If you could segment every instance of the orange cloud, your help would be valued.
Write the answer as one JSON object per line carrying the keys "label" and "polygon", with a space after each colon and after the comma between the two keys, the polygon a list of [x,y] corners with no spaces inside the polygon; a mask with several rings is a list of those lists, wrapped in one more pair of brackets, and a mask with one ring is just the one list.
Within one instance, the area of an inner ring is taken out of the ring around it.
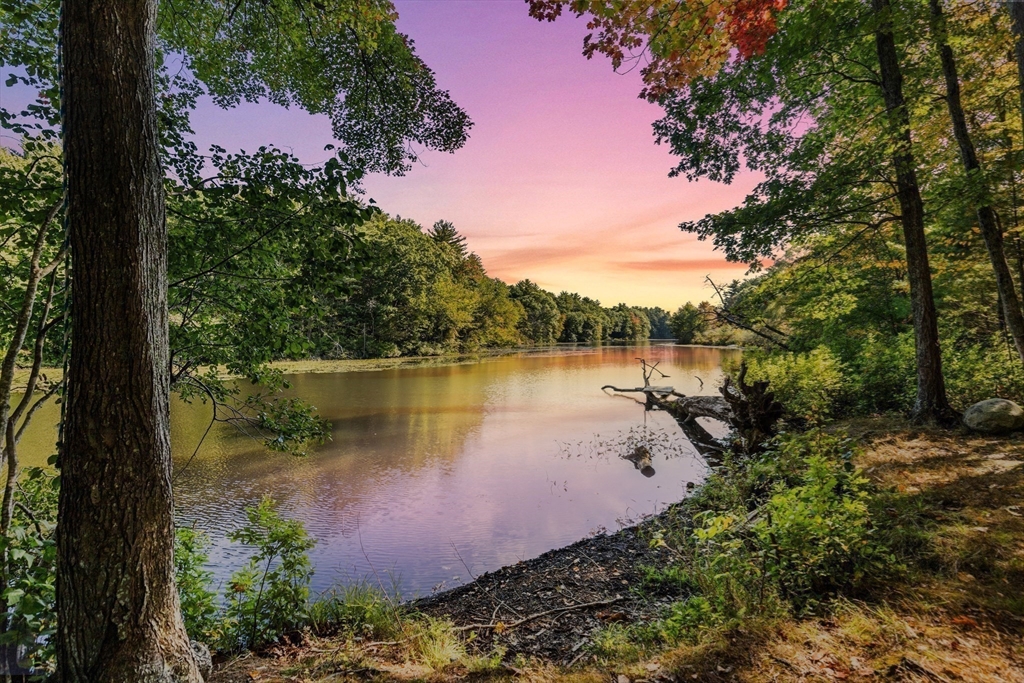
{"label": "orange cloud", "polygon": [[707,259],[658,259],[622,262],[611,264],[620,269],[636,271],[687,272],[709,270],[736,269],[746,270],[749,266],[744,263],[727,262],[724,258],[720,259],[709,258]]}
{"label": "orange cloud", "polygon": [[594,250],[583,250],[579,246],[571,245],[553,245],[551,246],[536,246],[510,250],[494,255],[486,257],[484,264],[488,271],[492,273],[503,273],[511,271],[519,272],[534,266],[543,264],[563,262],[583,255],[584,251],[593,256]]}

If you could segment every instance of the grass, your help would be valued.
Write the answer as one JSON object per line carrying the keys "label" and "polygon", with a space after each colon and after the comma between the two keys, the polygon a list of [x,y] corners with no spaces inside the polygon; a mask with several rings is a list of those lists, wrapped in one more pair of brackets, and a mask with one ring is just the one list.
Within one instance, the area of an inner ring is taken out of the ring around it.
{"label": "grass", "polygon": [[[1024,436],[998,438],[916,428],[895,419],[870,419],[839,424],[862,446],[856,461],[876,487],[871,503],[879,540],[891,549],[901,568],[897,575],[873,582],[870,577],[854,590],[825,598],[813,612],[796,618],[791,612],[751,613],[700,630],[696,638],[671,644],[650,635],[653,624],[611,624],[592,636],[589,648],[572,669],[537,661],[507,660],[501,652],[472,654],[473,647],[449,623],[386,610],[367,588],[349,589],[338,598],[345,605],[323,605],[321,620],[344,624],[327,637],[312,635],[309,642],[271,659],[243,659],[222,670],[213,681],[300,681],[307,683],[347,680],[409,681],[524,680],[557,683],[688,681],[767,683],[771,681],[947,681],[1024,683]],[[650,581],[687,579],[677,572],[651,567]]]}

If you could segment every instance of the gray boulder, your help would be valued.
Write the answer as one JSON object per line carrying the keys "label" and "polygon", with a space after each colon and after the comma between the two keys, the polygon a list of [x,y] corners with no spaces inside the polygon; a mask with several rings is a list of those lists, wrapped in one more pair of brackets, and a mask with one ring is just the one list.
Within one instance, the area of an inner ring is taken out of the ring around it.
{"label": "gray boulder", "polygon": [[1024,429],[1024,409],[1011,400],[993,398],[976,403],[966,410],[963,417],[964,424],[971,430],[988,434],[1001,434]]}
{"label": "gray boulder", "polygon": [[204,681],[209,680],[212,672],[213,665],[211,653],[210,649],[204,644],[192,639],[191,644],[192,649],[197,661],[199,670],[202,676]]}

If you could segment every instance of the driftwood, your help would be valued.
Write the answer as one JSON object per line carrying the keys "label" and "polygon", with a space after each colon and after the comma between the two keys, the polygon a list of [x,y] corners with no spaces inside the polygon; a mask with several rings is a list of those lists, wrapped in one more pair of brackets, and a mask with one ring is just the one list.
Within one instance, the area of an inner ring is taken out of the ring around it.
{"label": "driftwood", "polygon": [[726,399],[722,396],[710,396],[706,395],[688,396],[673,391],[671,395],[677,399],[673,401],[663,401],[660,406],[677,416],[692,418],[701,417],[712,418],[729,424],[733,417],[732,410]]}
{"label": "driftwood", "polygon": [[[783,407],[776,401],[767,381],[756,381],[751,384],[746,383],[747,365],[742,364],[735,384],[727,376],[720,390],[721,396],[705,395],[689,396],[675,391],[673,387],[649,385],[650,372],[655,368],[643,361],[645,386],[627,389],[606,385],[601,389],[624,393],[643,393],[645,398],[644,403],[647,410],[664,410],[673,416],[695,448],[704,456],[714,456],[728,449],[749,454],[759,452],[776,432],[775,427],[783,412]],[[698,417],[711,418],[724,423],[733,429],[734,437],[727,441],[716,439],[697,421]]]}
{"label": "driftwood", "polygon": [[711,457],[721,454],[728,447],[713,436],[701,425],[696,421],[697,416],[711,418],[730,424],[731,412],[726,400],[721,396],[687,396],[675,391],[672,387],[640,387],[627,389],[606,385],[601,390],[611,390],[621,393],[643,393],[645,398],[643,404],[647,410],[664,410],[673,416],[688,439],[702,456]]}
{"label": "driftwood", "polygon": [[656,473],[652,465],[652,457],[648,447],[639,444],[632,452],[622,457],[634,464],[635,469],[639,471],[646,477],[652,477]]}
{"label": "driftwood", "polygon": [[776,432],[776,425],[783,413],[783,406],[776,400],[767,380],[747,384],[745,380],[747,367],[744,362],[740,368],[736,384],[732,385],[731,378],[726,377],[720,390],[730,409],[731,415],[729,422],[736,432],[738,437],[734,442],[734,447],[748,454],[759,452],[765,444]]}

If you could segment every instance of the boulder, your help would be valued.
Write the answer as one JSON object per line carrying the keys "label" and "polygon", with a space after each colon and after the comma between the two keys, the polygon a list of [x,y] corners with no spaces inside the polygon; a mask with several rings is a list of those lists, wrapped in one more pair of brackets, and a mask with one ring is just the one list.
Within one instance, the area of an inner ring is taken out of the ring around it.
{"label": "boulder", "polygon": [[1011,400],[993,398],[976,403],[966,410],[963,417],[964,424],[971,430],[988,434],[1001,434],[1024,429],[1024,409]]}

